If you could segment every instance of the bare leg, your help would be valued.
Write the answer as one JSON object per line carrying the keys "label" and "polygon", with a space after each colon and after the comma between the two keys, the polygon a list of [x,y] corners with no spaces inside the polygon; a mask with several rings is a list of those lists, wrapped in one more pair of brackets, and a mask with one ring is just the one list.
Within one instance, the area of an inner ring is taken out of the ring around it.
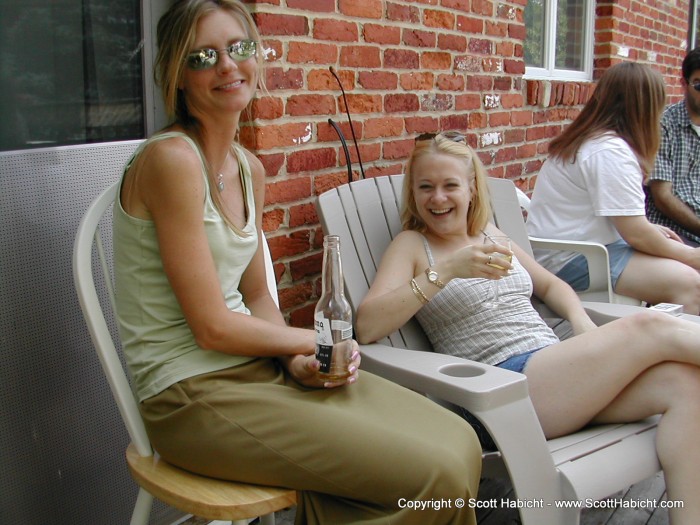
{"label": "bare leg", "polygon": [[661,302],[668,302],[683,305],[686,313],[697,315],[700,311],[700,274],[692,268],[680,262],[670,259],[653,256],[639,252],[635,252],[620,277],[614,289],[617,293],[642,300],[653,304]]}
{"label": "bare leg", "polygon": [[664,469],[670,499],[683,501],[686,508],[670,511],[674,524],[700,523],[700,507],[695,500],[700,488],[700,447],[697,441],[700,430],[700,326],[661,314],[645,313],[610,323],[596,330],[554,345],[535,354],[526,367],[531,397],[546,436],[554,437],[572,432],[591,422],[619,422],[632,421],[655,414],[663,414],[657,435],[657,452]]}
{"label": "bare leg", "polygon": [[657,452],[664,471],[669,500],[683,502],[683,509],[668,509],[673,525],[700,523],[700,506],[697,495],[700,490],[700,449],[697,438],[700,427],[700,367],[678,363],[668,362],[653,367],[642,374],[630,385],[605,409],[593,421],[600,423],[624,421],[631,417],[635,419],[642,418],[647,411],[663,414],[657,430]]}

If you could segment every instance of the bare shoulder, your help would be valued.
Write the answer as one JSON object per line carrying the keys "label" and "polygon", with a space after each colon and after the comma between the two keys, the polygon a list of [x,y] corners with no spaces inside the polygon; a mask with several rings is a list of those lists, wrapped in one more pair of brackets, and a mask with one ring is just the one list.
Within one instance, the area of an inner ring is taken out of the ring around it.
{"label": "bare shoulder", "polygon": [[265,169],[260,159],[256,156],[250,151],[243,146],[239,145],[238,147],[240,151],[242,151],[249,165],[251,170],[251,174],[254,184],[264,183],[265,175],[266,177]]}
{"label": "bare shoulder", "polygon": [[419,257],[425,252],[423,242],[423,236],[418,232],[411,230],[404,230],[396,236],[386,250],[385,257],[391,258],[395,261],[397,259],[410,264],[415,265]]}

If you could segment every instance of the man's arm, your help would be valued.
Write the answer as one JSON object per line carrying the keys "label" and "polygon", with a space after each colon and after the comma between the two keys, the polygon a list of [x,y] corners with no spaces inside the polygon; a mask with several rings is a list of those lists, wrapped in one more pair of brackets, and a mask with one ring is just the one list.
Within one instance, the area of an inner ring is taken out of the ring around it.
{"label": "man's arm", "polygon": [[694,210],[676,196],[673,192],[672,183],[667,181],[657,180],[651,180],[649,184],[651,195],[654,201],[656,208],[670,219],[690,232],[696,235],[700,235],[700,218],[695,214]]}

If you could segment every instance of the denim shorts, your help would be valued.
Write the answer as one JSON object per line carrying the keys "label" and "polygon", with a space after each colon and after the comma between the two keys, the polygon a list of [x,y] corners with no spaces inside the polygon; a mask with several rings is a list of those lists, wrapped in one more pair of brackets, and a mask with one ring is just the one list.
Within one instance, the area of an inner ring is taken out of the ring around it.
{"label": "denim shorts", "polygon": [[537,351],[542,350],[539,348],[509,358],[502,362],[496,365],[496,366],[516,372],[521,373],[524,371],[528,361]]}
{"label": "denim shorts", "polygon": [[[458,407],[458,412],[474,429],[484,450],[492,451],[497,449],[495,443],[482,423],[468,411],[462,407]],[[517,372],[522,373],[525,368],[528,361],[540,348],[514,356],[500,363],[496,366]]]}
{"label": "denim shorts", "polygon": [[[586,290],[589,286],[588,263],[584,255],[578,255],[564,266],[556,275],[561,279],[568,283],[574,290],[579,291]],[[615,289],[618,279],[625,268],[635,250],[622,239],[606,245],[609,256],[610,272],[613,289]]]}

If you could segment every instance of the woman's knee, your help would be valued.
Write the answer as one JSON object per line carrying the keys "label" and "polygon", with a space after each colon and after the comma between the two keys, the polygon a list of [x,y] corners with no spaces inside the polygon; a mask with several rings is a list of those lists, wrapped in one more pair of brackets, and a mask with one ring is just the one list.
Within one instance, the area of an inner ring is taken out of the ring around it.
{"label": "woman's knee", "polygon": [[686,313],[697,315],[700,311],[700,274],[695,269],[679,263],[678,271],[674,272],[674,278],[668,291],[671,296],[670,302],[684,305]]}

